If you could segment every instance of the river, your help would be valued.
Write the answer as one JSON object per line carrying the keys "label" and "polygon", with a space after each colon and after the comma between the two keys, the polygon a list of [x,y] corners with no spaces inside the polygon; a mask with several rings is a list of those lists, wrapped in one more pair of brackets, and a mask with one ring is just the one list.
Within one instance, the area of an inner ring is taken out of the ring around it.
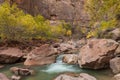
{"label": "river", "polygon": [[[77,65],[70,65],[62,62],[62,55],[58,57],[56,61],[57,62],[49,65],[39,66],[35,66],[31,68],[33,69],[37,72],[36,73],[34,76],[30,76],[26,77],[23,79],[21,80],[52,80],[57,76],[62,73],[67,72],[81,73],[83,72],[93,75],[91,76],[95,76],[98,80],[115,80],[113,79],[113,75],[112,73],[109,69],[99,70],[91,70],[78,68],[80,67]],[[12,74],[9,70],[10,67],[16,66],[20,67],[24,67],[22,63],[18,63],[16,64],[10,65],[6,65],[6,67],[2,69],[0,69],[0,72],[4,73],[8,76],[10,76],[8,77],[12,76]]]}

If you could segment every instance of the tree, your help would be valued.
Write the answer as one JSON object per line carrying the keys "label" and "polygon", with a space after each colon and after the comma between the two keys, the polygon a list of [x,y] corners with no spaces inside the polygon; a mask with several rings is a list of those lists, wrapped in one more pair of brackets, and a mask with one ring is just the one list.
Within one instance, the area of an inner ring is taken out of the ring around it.
{"label": "tree", "polygon": [[[97,37],[102,36],[104,36],[100,34],[103,33],[108,29],[111,29],[117,27],[119,27],[120,25],[117,24],[119,24],[117,20],[118,17],[116,16],[120,14],[120,1],[118,0],[87,0],[86,3],[86,9],[88,12],[91,19],[90,23],[91,29],[91,30],[88,34],[92,36],[99,36]],[[96,25],[96,23],[99,23],[99,25]]]}

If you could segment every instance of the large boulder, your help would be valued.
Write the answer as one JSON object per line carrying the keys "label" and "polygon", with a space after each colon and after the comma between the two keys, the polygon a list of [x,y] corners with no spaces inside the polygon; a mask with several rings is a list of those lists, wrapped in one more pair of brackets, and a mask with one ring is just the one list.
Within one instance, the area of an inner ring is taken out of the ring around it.
{"label": "large boulder", "polygon": [[24,55],[24,53],[22,52],[23,51],[17,48],[7,48],[5,49],[1,49],[0,52],[0,63],[14,63],[20,60]]}
{"label": "large boulder", "polygon": [[62,74],[55,78],[54,80],[98,80],[96,78],[88,74],[84,73],[81,73],[77,75],[73,74],[72,75],[70,74]]}
{"label": "large boulder", "polygon": [[120,73],[120,57],[117,57],[110,60],[110,68],[112,69],[113,73],[118,74],[116,73]]}
{"label": "large boulder", "polygon": [[80,49],[79,58],[79,60],[78,61],[81,68],[85,68],[96,69],[100,69],[109,67],[109,63],[110,59],[112,59],[114,57],[114,53],[117,47],[118,47],[118,43],[116,41],[109,39],[91,39],[87,41],[87,44]]}
{"label": "large boulder", "polygon": [[10,71],[16,75],[23,76],[34,75],[35,71],[33,70],[32,70],[25,68],[12,67],[11,69],[10,67]]}
{"label": "large boulder", "polygon": [[63,57],[63,62],[70,64],[77,64],[78,62],[78,54],[65,54]]}
{"label": "large boulder", "polygon": [[0,74],[0,80],[11,80],[9,79],[8,78],[5,74],[1,73]]}
{"label": "large boulder", "polygon": [[53,63],[55,62],[57,54],[57,50],[50,46],[51,45],[46,44],[44,45],[43,45],[31,51],[27,56],[27,58],[25,62],[24,61],[24,65],[30,65],[28,66],[37,65],[43,65]]}

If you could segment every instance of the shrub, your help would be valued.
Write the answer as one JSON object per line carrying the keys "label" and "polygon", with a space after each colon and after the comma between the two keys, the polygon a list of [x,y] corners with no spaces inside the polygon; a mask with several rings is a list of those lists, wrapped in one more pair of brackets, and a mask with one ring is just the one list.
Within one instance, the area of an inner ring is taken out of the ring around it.
{"label": "shrub", "polygon": [[[103,37],[105,36],[101,34],[104,33],[106,30],[111,29],[116,27],[120,27],[117,15],[120,14],[120,1],[118,0],[87,0],[86,3],[86,10],[87,10],[89,15],[91,19],[90,23],[90,27],[91,29],[89,33],[88,31],[88,36],[87,36],[88,38],[94,36],[99,37],[99,36]],[[94,26],[96,22],[100,24],[98,26]]]}
{"label": "shrub", "polygon": [[17,7],[16,5],[10,6],[9,3],[6,2],[1,5],[0,6],[0,36],[2,40],[15,40],[19,41],[24,40],[30,40],[34,38],[38,39],[41,38],[49,38],[53,39],[51,38],[56,38],[60,36],[63,36],[68,32],[66,31],[70,30],[67,24],[66,23],[60,24],[56,26],[51,26],[49,20],[46,20],[43,16],[39,15],[34,17],[29,14],[25,14],[23,11],[18,8]]}

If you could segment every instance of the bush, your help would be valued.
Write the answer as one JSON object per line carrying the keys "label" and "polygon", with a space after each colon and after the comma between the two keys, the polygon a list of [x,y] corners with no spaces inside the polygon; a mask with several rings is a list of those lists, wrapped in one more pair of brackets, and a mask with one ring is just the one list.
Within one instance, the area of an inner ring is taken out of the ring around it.
{"label": "bush", "polygon": [[[118,0],[87,0],[86,3],[86,9],[88,12],[91,19],[90,23],[90,27],[91,29],[89,33],[88,34],[87,38],[94,36],[99,37],[103,37],[105,36],[101,34],[103,33],[109,29],[116,28],[116,27],[120,27],[118,19],[118,14],[120,14],[120,1]],[[96,23],[99,23],[99,25],[95,26]]]}
{"label": "bush", "polygon": [[69,30],[71,30],[66,27],[68,27],[66,23],[57,25],[58,26],[51,26],[49,20],[47,20],[43,17],[40,15],[34,17],[28,14],[25,14],[22,10],[18,9],[16,5],[10,6],[9,3],[6,2],[1,5],[0,6],[0,36],[2,40],[14,40],[19,41],[26,40],[30,40],[34,38],[36,39],[43,38],[56,38],[60,36],[64,36],[67,32]]}

